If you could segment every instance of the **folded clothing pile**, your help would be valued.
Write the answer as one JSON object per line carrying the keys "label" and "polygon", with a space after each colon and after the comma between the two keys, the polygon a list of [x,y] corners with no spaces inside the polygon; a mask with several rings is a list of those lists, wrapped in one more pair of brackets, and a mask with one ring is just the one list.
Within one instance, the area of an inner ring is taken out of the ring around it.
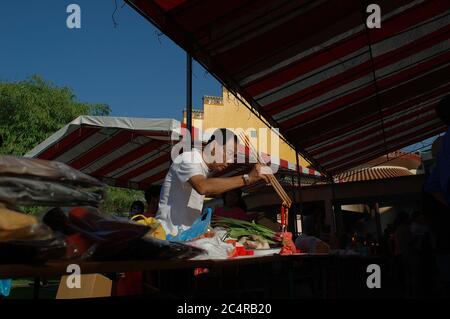
{"label": "folded clothing pile", "polygon": [[56,232],[62,233],[66,236],[68,251],[68,255],[77,258],[99,260],[138,260],[161,259],[180,259],[191,258],[204,252],[202,250],[180,243],[157,239],[149,235],[152,231],[150,227],[143,225],[103,215],[99,210],[93,207],[78,207],[70,209],[66,214],[60,209],[52,209],[43,217],[43,222]]}
{"label": "folded clothing pile", "polygon": [[[49,260],[60,259],[78,260],[82,259],[105,260],[156,259],[190,258],[202,254],[203,250],[183,244],[156,239],[149,235],[151,228],[126,220],[119,220],[103,214],[97,209],[104,197],[104,184],[99,181],[64,164],[50,161],[9,156],[0,156],[0,263],[42,263]],[[41,223],[34,217],[22,213],[13,208],[19,205],[48,206],[57,206],[48,211]]]}
{"label": "folded clothing pile", "polygon": [[65,236],[54,233],[52,229],[40,222],[33,216],[22,213],[15,207],[19,205],[28,206],[65,206],[88,205],[98,206],[104,198],[104,184],[97,180],[62,163],[14,156],[0,156],[0,263],[42,263],[50,259],[56,259],[68,257],[74,257],[67,250],[67,242]]}
{"label": "folded clothing pile", "polygon": [[50,259],[57,259],[65,256],[66,248],[66,240],[61,236],[57,236],[50,228],[43,224],[39,223],[37,219],[33,216],[27,215],[14,210],[8,207],[4,204],[0,202],[0,263],[39,263],[44,262]]}
{"label": "folded clothing pile", "polygon": [[0,202],[15,205],[76,206],[98,206],[104,198],[104,184],[98,180],[68,166],[62,163],[37,159],[9,156],[0,156]]}
{"label": "folded clothing pile", "polygon": [[20,238],[25,238],[32,234],[31,229],[37,225],[38,225],[38,221],[36,217],[18,212],[8,208],[4,203],[0,203],[0,242],[3,242]]}

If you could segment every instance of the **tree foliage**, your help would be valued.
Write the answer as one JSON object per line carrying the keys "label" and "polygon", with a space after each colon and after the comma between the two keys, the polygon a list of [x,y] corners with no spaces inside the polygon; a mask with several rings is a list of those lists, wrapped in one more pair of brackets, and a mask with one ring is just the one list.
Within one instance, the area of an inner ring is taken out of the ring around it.
{"label": "tree foliage", "polygon": [[143,191],[128,189],[112,187],[108,187],[106,191],[106,200],[102,204],[100,208],[104,212],[109,213],[117,216],[128,217],[131,206],[134,200],[139,200],[145,203]]}
{"label": "tree foliage", "polygon": [[4,82],[0,82],[0,134],[4,143],[0,147],[0,154],[6,154],[23,155],[56,131],[80,115],[109,115],[110,109],[107,105],[101,104],[94,104],[78,102],[72,90],[66,87],[58,87],[36,75],[24,81],[10,83]]}
{"label": "tree foliage", "polygon": [[[0,140],[4,140],[0,148],[0,154],[23,155],[68,123],[81,115],[109,115],[111,110],[107,105],[86,103],[79,102],[71,89],[66,87],[59,87],[35,75],[26,80],[17,82],[0,82]],[[106,200],[101,208],[104,212],[126,216],[133,200],[142,200],[143,196],[142,192],[131,190],[108,187]],[[42,207],[21,207],[26,212],[39,215],[47,210]]]}

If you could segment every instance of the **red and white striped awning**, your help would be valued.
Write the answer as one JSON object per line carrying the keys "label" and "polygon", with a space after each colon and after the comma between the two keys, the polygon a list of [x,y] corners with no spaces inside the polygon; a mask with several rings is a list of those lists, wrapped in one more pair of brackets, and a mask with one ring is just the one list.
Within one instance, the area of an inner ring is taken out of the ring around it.
{"label": "red and white striped awning", "polygon": [[164,178],[170,163],[170,152],[173,139],[177,140],[180,133],[180,122],[169,119],[149,119],[91,116],[81,116],[65,126],[29,152],[26,156],[62,162],[67,164],[110,185],[121,187],[126,187],[138,189],[143,189],[152,184],[161,182]]}
{"label": "red and white striped awning", "polygon": [[381,7],[381,29],[369,29],[366,25],[367,16],[366,7],[371,2],[356,0],[271,0],[263,1],[241,0],[214,1],[206,0],[126,0],[129,4],[188,52],[232,91],[239,94],[271,124],[279,129],[289,141],[300,148],[304,156],[326,173],[338,173],[377,157],[443,132],[445,128],[436,118],[433,108],[439,99],[450,92],[450,0],[380,0],[375,2]]}
{"label": "red and white striped awning", "polygon": [[[65,163],[112,186],[140,189],[144,189],[153,184],[159,184],[163,181],[171,162],[171,151],[174,144],[179,142],[181,137],[186,131],[180,122],[172,119],[156,119],[94,116],[81,116],[62,128],[33,149],[24,156],[58,161]],[[281,159],[272,159],[282,170],[296,170],[296,165]],[[220,175],[226,176],[236,174],[246,169],[247,165],[237,165]],[[319,172],[300,166],[300,172],[305,175],[320,177]],[[270,155],[263,154],[266,160],[271,161]],[[248,155],[246,159],[248,164]]]}

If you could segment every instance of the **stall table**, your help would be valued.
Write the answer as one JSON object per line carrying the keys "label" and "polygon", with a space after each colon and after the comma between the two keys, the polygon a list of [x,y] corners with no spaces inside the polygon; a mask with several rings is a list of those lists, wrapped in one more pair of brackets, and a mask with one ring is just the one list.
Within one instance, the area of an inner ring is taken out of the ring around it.
{"label": "stall table", "polygon": [[[278,282],[285,288],[287,297],[295,296],[296,282],[302,281],[308,283],[315,296],[323,298],[338,296],[340,287],[333,283],[342,271],[338,265],[342,265],[342,259],[347,266],[351,259],[355,265],[368,264],[381,262],[379,257],[370,257],[348,256],[344,257],[324,254],[295,254],[297,255],[285,256],[275,255],[259,257],[241,257],[224,260],[162,260],[144,261],[140,260],[128,261],[50,261],[41,265],[30,265],[20,264],[0,265],[0,278],[14,278],[12,279],[31,277],[36,278],[35,282],[39,284],[39,277],[55,277],[69,274],[66,267],[71,264],[79,264],[82,274],[103,273],[117,273],[139,271],[159,271],[186,270],[198,268],[207,268],[216,273],[222,278],[224,269],[233,267],[237,269],[241,267],[250,266],[260,267],[268,275],[260,279],[264,286],[264,293],[268,298],[272,288],[271,276],[277,268],[284,278],[282,283]],[[366,268],[358,266],[362,274]],[[339,283],[346,279],[340,278]],[[34,297],[38,296],[37,290]],[[360,279],[365,282],[365,278]]]}

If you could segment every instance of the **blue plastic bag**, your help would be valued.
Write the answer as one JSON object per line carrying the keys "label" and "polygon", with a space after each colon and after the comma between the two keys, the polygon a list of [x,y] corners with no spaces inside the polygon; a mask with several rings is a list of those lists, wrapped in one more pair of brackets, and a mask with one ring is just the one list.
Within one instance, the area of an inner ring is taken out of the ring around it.
{"label": "blue plastic bag", "polygon": [[0,296],[8,297],[10,293],[12,281],[11,279],[0,279]]}
{"label": "blue plastic bag", "polygon": [[206,208],[202,213],[202,215],[194,222],[190,228],[180,233],[175,236],[168,235],[166,240],[177,241],[188,241],[198,237],[204,234],[207,230],[210,224],[212,215],[212,208]]}

